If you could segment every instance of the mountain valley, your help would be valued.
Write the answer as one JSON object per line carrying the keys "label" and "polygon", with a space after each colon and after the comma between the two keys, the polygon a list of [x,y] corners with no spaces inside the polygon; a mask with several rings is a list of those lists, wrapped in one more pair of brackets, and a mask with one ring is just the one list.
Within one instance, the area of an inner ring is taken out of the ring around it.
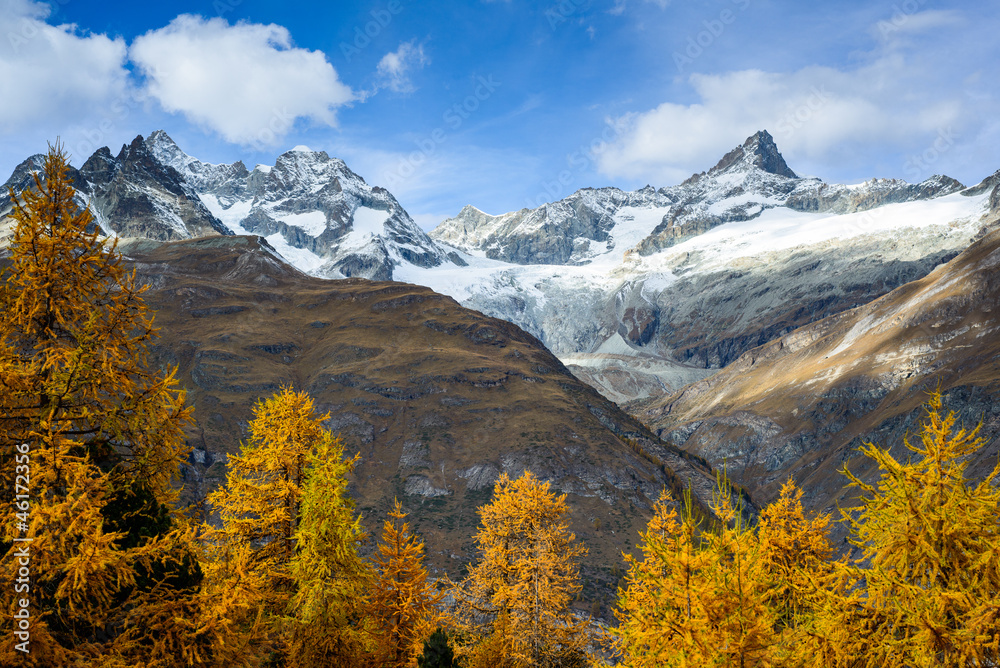
{"label": "mountain valley", "polygon": [[[197,415],[188,439],[195,451],[185,473],[185,500],[196,504],[223,479],[226,455],[236,453],[254,402],[286,383],[310,391],[361,460],[351,488],[366,518],[376,521],[398,495],[414,513],[416,528],[426,536],[435,568],[454,572],[467,559],[476,511],[499,473],[529,468],[569,496],[575,531],[590,547],[590,578],[633,546],[660,488],[691,485],[702,510],[721,467],[760,504],[770,501],[790,475],[806,488],[808,508],[823,511],[851,503],[839,470],[847,464],[863,478],[873,472],[851,454],[866,439],[900,447],[905,433],[914,431],[927,390],[940,386],[968,426],[982,420],[986,437],[1000,433],[995,397],[1000,376],[996,305],[1000,171],[971,188],[940,174],[915,185],[885,178],[844,186],[797,176],[765,130],[750,137],[711,168],[675,186],[643,189],[588,188],[538,208],[491,216],[470,205],[426,234],[388,190],[369,184],[340,160],[302,146],[279,155],[274,165],[208,164],[186,154],[163,131],[123,146],[116,156],[101,148],[72,174],[80,201],[135,265],[163,332],[156,351],[161,365],[177,365]],[[41,162],[33,155],[16,169],[5,187],[23,190]],[[9,230],[10,198],[0,196],[0,244]],[[976,459],[977,474],[998,451],[995,442]]]}

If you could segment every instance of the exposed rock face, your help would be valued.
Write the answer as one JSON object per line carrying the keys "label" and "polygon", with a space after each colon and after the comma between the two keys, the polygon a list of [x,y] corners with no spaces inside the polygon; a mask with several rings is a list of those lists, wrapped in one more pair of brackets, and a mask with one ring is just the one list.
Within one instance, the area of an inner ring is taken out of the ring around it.
{"label": "exposed rock face", "polygon": [[[793,179],[798,178],[796,174],[789,168],[770,134],[765,129],[748,138],[743,145],[732,150],[725,156],[709,171],[709,175],[723,173],[734,168],[745,168],[749,166],[768,173]],[[696,180],[698,175],[688,180]]]}
{"label": "exposed rock face", "polygon": [[526,209],[493,217],[469,205],[454,218],[446,220],[431,233],[432,238],[463,250],[482,250],[489,258],[517,264],[552,264],[569,265],[586,264],[597,248],[615,244],[611,230],[619,223],[614,214],[625,207],[658,208],[669,207],[673,202],[671,197],[648,187],[629,193],[613,188],[583,189],[564,199],[536,209]]}
{"label": "exposed rock face", "polygon": [[105,230],[126,237],[139,237],[160,240],[173,240],[210,235],[232,234],[202,203],[197,195],[174,169],[159,162],[151,153],[141,135],[128,146],[123,146],[117,157],[112,157],[107,148],[99,149],[80,169],[80,176],[88,186],[85,190],[92,210]]}
{"label": "exposed rock face", "polygon": [[147,140],[160,162],[175,168],[198,193],[207,206],[234,232],[263,235],[281,253],[314,275],[335,278],[352,276],[383,280],[392,279],[395,266],[406,264],[425,268],[454,263],[446,251],[428,238],[389,192],[382,188],[370,186],[342,161],[323,152],[300,147],[280,155],[273,167],[259,165],[249,172],[241,161],[230,165],[211,165],[188,156],[163,131],[155,131]]}
{"label": "exposed rock face", "polygon": [[[938,175],[916,185],[882,178],[851,186],[828,184],[814,178],[800,178],[788,167],[769,134],[761,131],[727,154],[711,169],[673,187],[627,193],[611,189],[582,190],[567,199],[536,209],[490,217],[470,207],[434,230],[430,236],[468,252],[523,265],[486,264],[471,254],[464,284],[426,274],[409,278],[453,295],[464,304],[527,328],[564,359],[595,352],[617,335],[633,350],[688,366],[715,369],[726,366],[748,350],[816,320],[868,302],[905,283],[920,278],[964,249],[985,225],[992,185],[965,190],[956,180]],[[656,379],[644,373],[622,375],[621,360],[608,359],[607,375],[600,370],[598,357],[580,374],[595,382],[602,378],[610,384],[600,389],[620,401],[624,387],[637,387],[637,398],[656,391]]]}
{"label": "exposed rock face", "polygon": [[[129,145],[123,145],[116,158],[106,147],[95,152],[79,170],[71,167],[69,173],[80,207],[88,206],[105,233],[162,240],[174,240],[208,235],[231,234],[211,213],[176,171],[157,162],[140,136]],[[8,180],[0,197],[0,219],[10,213],[9,187],[17,193],[34,186],[34,174],[41,174],[45,156],[38,154],[21,163]]]}
{"label": "exposed rock face", "polygon": [[946,176],[934,176],[919,184],[910,184],[897,179],[874,179],[863,184],[859,187],[852,187],[814,182],[811,187],[797,189],[785,202],[785,206],[796,211],[827,212],[840,214],[871,210],[889,204],[930,199],[961,191],[964,187],[961,183]]}
{"label": "exposed rock face", "polygon": [[[493,483],[502,471],[517,477],[527,468],[568,496],[574,532],[590,547],[587,567],[618,563],[621,551],[632,549],[664,484],[680,489],[690,479],[700,499],[708,499],[714,479],[708,468],[659,441],[641,424],[574,377],[534,337],[511,324],[462,308],[452,299],[412,285],[352,279],[330,281],[309,277],[288,265],[259,237],[235,236],[166,243],[142,241],[124,243],[122,251],[134,260],[140,279],[151,286],[145,298],[157,311],[157,362],[180,365],[179,376],[197,410],[189,441],[201,454],[186,469],[185,489],[192,499],[203,496],[222,480],[226,455],[237,451],[254,403],[286,384],[308,391],[331,417],[328,426],[344,437],[348,452],[362,455],[350,486],[368,528],[375,530],[396,496],[405,504],[436,568],[456,574],[471,553],[471,538],[479,521],[476,508],[489,500]],[[600,518],[603,530],[595,531],[593,518]]]}
{"label": "exposed rock face", "polygon": [[[218,165],[206,163],[185,154],[165,132],[157,130],[145,139],[137,137],[114,157],[106,146],[93,154],[78,171],[70,170],[82,206],[88,206],[106,234],[161,240],[177,240],[203,236],[254,233],[264,236],[279,253],[315,275],[336,278],[352,276],[389,280],[399,265],[426,268],[465,263],[457,254],[436,244],[418,227],[387,190],[368,185],[341,160],[300,147],[279,156],[274,167],[259,165],[249,172],[242,162]],[[40,171],[43,156],[33,156],[18,167],[7,183],[17,192],[33,184],[32,173]],[[6,190],[0,197],[0,219],[10,211]]]}
{"label": "exposed rock face", "polygon": [[868,481],[875,473],[869,461],[857,458],[855,449],[866,441],[892,447],[897,457],[908,456],[902,438],[917,431],[928,392],[940,386],[948,404],[970,428],[981,421],[989,446],[973,458],[972,475],[982,475],[993,467],[1000,447],[1000,325],[1000,232],[992,232],[923,278],[898,288],[873,302],[805,326],[748,352],[725,369],[670,396],[632,407],[635,414],[655,428],[662,437],[717,464],[724,461],[731,476],[749,489],[758,503],[766,503],[776,497],[782,483],[792,475],[806,491],[810,508],[831,511],[837,503],[849,503],[844,478],[837,472],[845,465]]}

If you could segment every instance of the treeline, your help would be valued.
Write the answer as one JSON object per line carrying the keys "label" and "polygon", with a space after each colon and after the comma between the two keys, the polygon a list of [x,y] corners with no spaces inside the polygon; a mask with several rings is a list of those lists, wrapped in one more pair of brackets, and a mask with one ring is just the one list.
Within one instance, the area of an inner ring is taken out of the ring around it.
{"label": "treeline", "polygon": [[806,516],[800,491],[790,481],[750,527],[726,483],[711,504],[718,521],[702,523],[689,498],[661,497],[619,592],[616,628],[607,629],[570,610],[581,589],[577,561],[586,551],[569,531],[566,500],[528,473],[515,480],[501,475],[475,538],[477,558],[461,581],[431,580],[423,563],[423,544],[411,532],[399,501],[384,520],[373,557],[361,558],[359,548],[367,538],[346,487],[354,463],[307,395],[287,387],[257,405],[242,452],[230,457],[226,482],[207,499],[218,521],[201,523],[178,508],[175,480],[186,455],[183,430],[192,417],[172,372],[151,369],[147,354],[156,330],[134,278],[87,212],[75,206],[63,152],[56,146],[46,158],[45,177],[14,201],[16,227],[0,285],[0,451],[3,522],[0,544],[5,621],[0,666],[358,666],[571,667],[619,662],[627,666],[997,666],[1000,643],[1000,464],[986,481],[970,486],[964,476],[967,457],[984,444],[975,431],[958,430],[935,393],[911,460],[902,463],[872,444],[863,449],[883,473],[876,486],[851,478],[862,504],[846,515],[859,558],[840,557],[828,539],[829,516]]}

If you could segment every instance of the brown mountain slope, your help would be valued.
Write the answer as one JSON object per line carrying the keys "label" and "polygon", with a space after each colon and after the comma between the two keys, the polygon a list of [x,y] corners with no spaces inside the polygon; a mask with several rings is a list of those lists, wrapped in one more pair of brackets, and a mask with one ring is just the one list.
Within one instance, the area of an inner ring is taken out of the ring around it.
{"label": "brown mountain slope", "polygon": [[849,503],[844,477],[837,472],[846,464],[863,478],[874,474],[865,460],[856,457],[855,450],[864,440],[894,446],[896,456],[906,458],[903,435],[917,431],[927,393],[940,385],[947,405],[970,427],[983,420],[983,434],[994,440],[973,461],[972,475],[982,474],[997,461],[1000,429],[1000,230],[983,236],[957,257],[920,280],[905,285],[864,306],[826,318],[752,350],[712,377],[692,384],[669,397],[636,409],[634,413],[670,442],[717,465],[725,463],[732,478],[746,486],[758,504],[773,500],[782,482],[791,475],[805,488],[807,501],[813,508],[830,510],[839,502]]}
{"label": "brown mountain slope", "polygon": [[[426,542],[433,564],[457,577],[478,523],[477,508],[489,499],[494,478],[504,470],[517,477],[527,467],[568,495],[575,531],[591,550],[586,562],[593,568],[619,565],[621,552],[632,548],[663,485],[691,479],[700,498],[707,499],[714,478],[703,464],[662,445],[646,428],[574,377],[535,338],[510,324],[461,307],[452,299],[414,285],[353,279],[330,281],[308,277],[278,260],[258,237],[219,237],[168,243],[132,241],[121,248],[134,261],[161,330],[157,351],[161,363],[180,365],[180,378],[196,408],[197,428],[190,434],[195,453],[185,481],[189,501],[201,497],[223,479],[225,455],[237,451],[254,403],[287,383],[310,392],[321,409],[333,414],[329,426],[344,435],[349,453],[361,452],[352,488],[368,529],[376,530],[395,497],[400,498]],[[644,457],[624,439],[641,443]]]}

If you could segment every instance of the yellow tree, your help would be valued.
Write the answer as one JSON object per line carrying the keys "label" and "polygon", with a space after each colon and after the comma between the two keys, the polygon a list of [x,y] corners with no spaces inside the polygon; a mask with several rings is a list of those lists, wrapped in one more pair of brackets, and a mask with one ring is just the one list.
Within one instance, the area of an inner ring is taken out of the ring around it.
{"label": "yellow tree", "polygon": [[[308,394],[284,387],[273,397],[256,404],[248,442],[243,444],[240,455],[230,456],[226,483],[207,498],[222,520],[222,527],[213,532],[214,557],[205,567],[213,588],[228,595],[225,615],[239,622],[245,633],[244,643],[282,657],[292,645],[299,650],[291,656],[303,666],[314,651],[321,655],[330,648],[313,633],[326,622],[332,634],[341,628],[332,621],[347,618],[332,603],[355,600],[361,590],[353,581],[362,570],[356,552],[356,542],[363,536],[346,493],[346,476],[356,460],[344,461],[341,441],[322,426],[329,414],[318,415]],[[351,594],[335,595],[337,586]]]}
{"label": "yellow tree", "polygon": [[813,610],[805,601],[815,601],[817,588],[813,581],[830,570],[828,559],[833,552],[825,533],[828,517],[807,520],[801,506],[801,492],[790,482],[784,486],[778,500],[763,510],[756,530],[747,525],[724,482],[718,487],[712,507],[719,524],[703,532],[693,514],[689,494],[680,516],[665,492],[654,508],[654,516],[642,538],[641,557],[625,556],[630,569],[619,597],[617,648],[627,666],[701,666],[705,665],[780,666],[810,665],[811,659],[802,648],[812,628]]}
{"label": "yellow tree", "polygon": [[[4,522],[2,543],[5,608],[11,611],[23,600],[31,602],[30,654],[18,652],[8,630],[0,652],[0,664],[68,665],[77,662],[161,664],[149,650],[149,637],[173,640],[183,636],[194,645],[219,646],[215,630],[194,631],[161,614],[166,608],[188,605],[200,579],[191,542],[192,532],[172,506],[177,494],[171,485],[186,452],[181,426],[191,417],[172,373],[151,370],[147,350],[155,331],[133,272],[127,272],[113,242],[106,245],[88,211],[77,206],[63,150],[52,146],[32,189],[13,194],[15,230],[0,287],[0,468],[4,488],[24,496],[4,495],[0,507],[8,518],[21,511],[18,523]],[[14,590],[22,559],[30,561],[30,588]]]}
{"label": "yellow tree", "polygon": [[439,606],[443,596],[428,580],[428,574],[423,564],[424,544],[409,532],[409,525],[404,521],[407,515],[397,499],[383,527],[382,537],[375,558],[376,573],[369,595],[369,616],[379,636],[379,663],[383,666],[398,668],[416,665],[416,657],[422,651],[423,643],[440,623],[442,617]]}
{"label": "yellow tree", "polygon": [[542,483],[528,471],[514,482],[505,473],[497,480],[492,502],[480,510],[481,526],[474,539],[482,557],[471,569],[458,590],[458,613],[466,630],[479,644],[463,649],[475,665],[494,664],[513,667],[571,665],[582,662],[588,637],[586,623],[572,614],[569,606],[580,589],[577,559],[586,552],[568,529],[565,496],[552,493],[548,482]]}
{"label": "yellow tree", "polygon": [[822,622],[830,665],[893,666],[939,666],[996,665],[1000,659],[1000,491],[997,487],[1000,465],[983,481],[971,486],[965,478],[968,457],[985,443],[976,430],[955,429],[955,414],[944,415],[941,393],[932,393],[918,444],[904,443],[917,457],[901,463],[886,450],[867,443],[862,451],[880,467],[883,476],[876,485],[867,484],[847,472],[852,484],[861,491],[862,503],[857,516],[845,512],[862,555],[856,563],[839,569],[839,583],[830,591]]}
{"label": "yellow tree", "polygon": [[295,535],[297,547],[289,569],[297,591],[290,604],[288,665],[294,668],[359,667],[369,665],[372,652],[372,626],[365,616],[366,596],[372,579],[370,568],[359,556],[358,547],[366,537],[347,491],[347,477],[359,457],[345,461],[343,445],[339,438],[326,436],[310,454],[302,495],[300,522]]}
{"label": "yellow tree", "polygon": [[758,547],[752,571],[755,586],[761,591],[774,624],[774,645],[771,659],[777,666],[815,666],[818,651],[815,639],[815,627],[823,591],[834,568],[833,558],[834,550],[828,535],[829,515],[820,514],[808,519],[802,507],[802,492],[791,479],[782,486],[779,498],[762,510],[757,531]]}
{"label": "yellow tree", "polygon": [[772,615],[755,580],[758,546],[754,534],[746,525],[739,508],[732,503],[727,484],[721,484],[711,508],[720,521],[716,530],[703,532],[693,514],[690,494],[686,495],[683,516],[679,516],[665,491],[654,508],[654,515],[640,545],[642,559],[624,555],[629,567],[625,589],[620,592],[618,616],[621,622],[618,631],[617,647],[626,665],[636,667],[730,665],[746,666],[769,665],[773,634]]}
{"label": "yellow tree", "polygon": [[616,613],[620,623],[617,630],[616,647],[624,665],[633,668],[652,668],[662,666],[698,666],[704,653],[701,631],[703,624],[700,603],[705,594],[701,575],[709,565],[709,557],[701,548],[698,532],[698,524],[691,511],[690,496],[686,495],[683,518],[679,516],[665,489],[654,508],[654,514],[645,533],[641,533],[641,559],[624,554],[629,570],[625,579],[626,587],[619,592],[619,601]]}

